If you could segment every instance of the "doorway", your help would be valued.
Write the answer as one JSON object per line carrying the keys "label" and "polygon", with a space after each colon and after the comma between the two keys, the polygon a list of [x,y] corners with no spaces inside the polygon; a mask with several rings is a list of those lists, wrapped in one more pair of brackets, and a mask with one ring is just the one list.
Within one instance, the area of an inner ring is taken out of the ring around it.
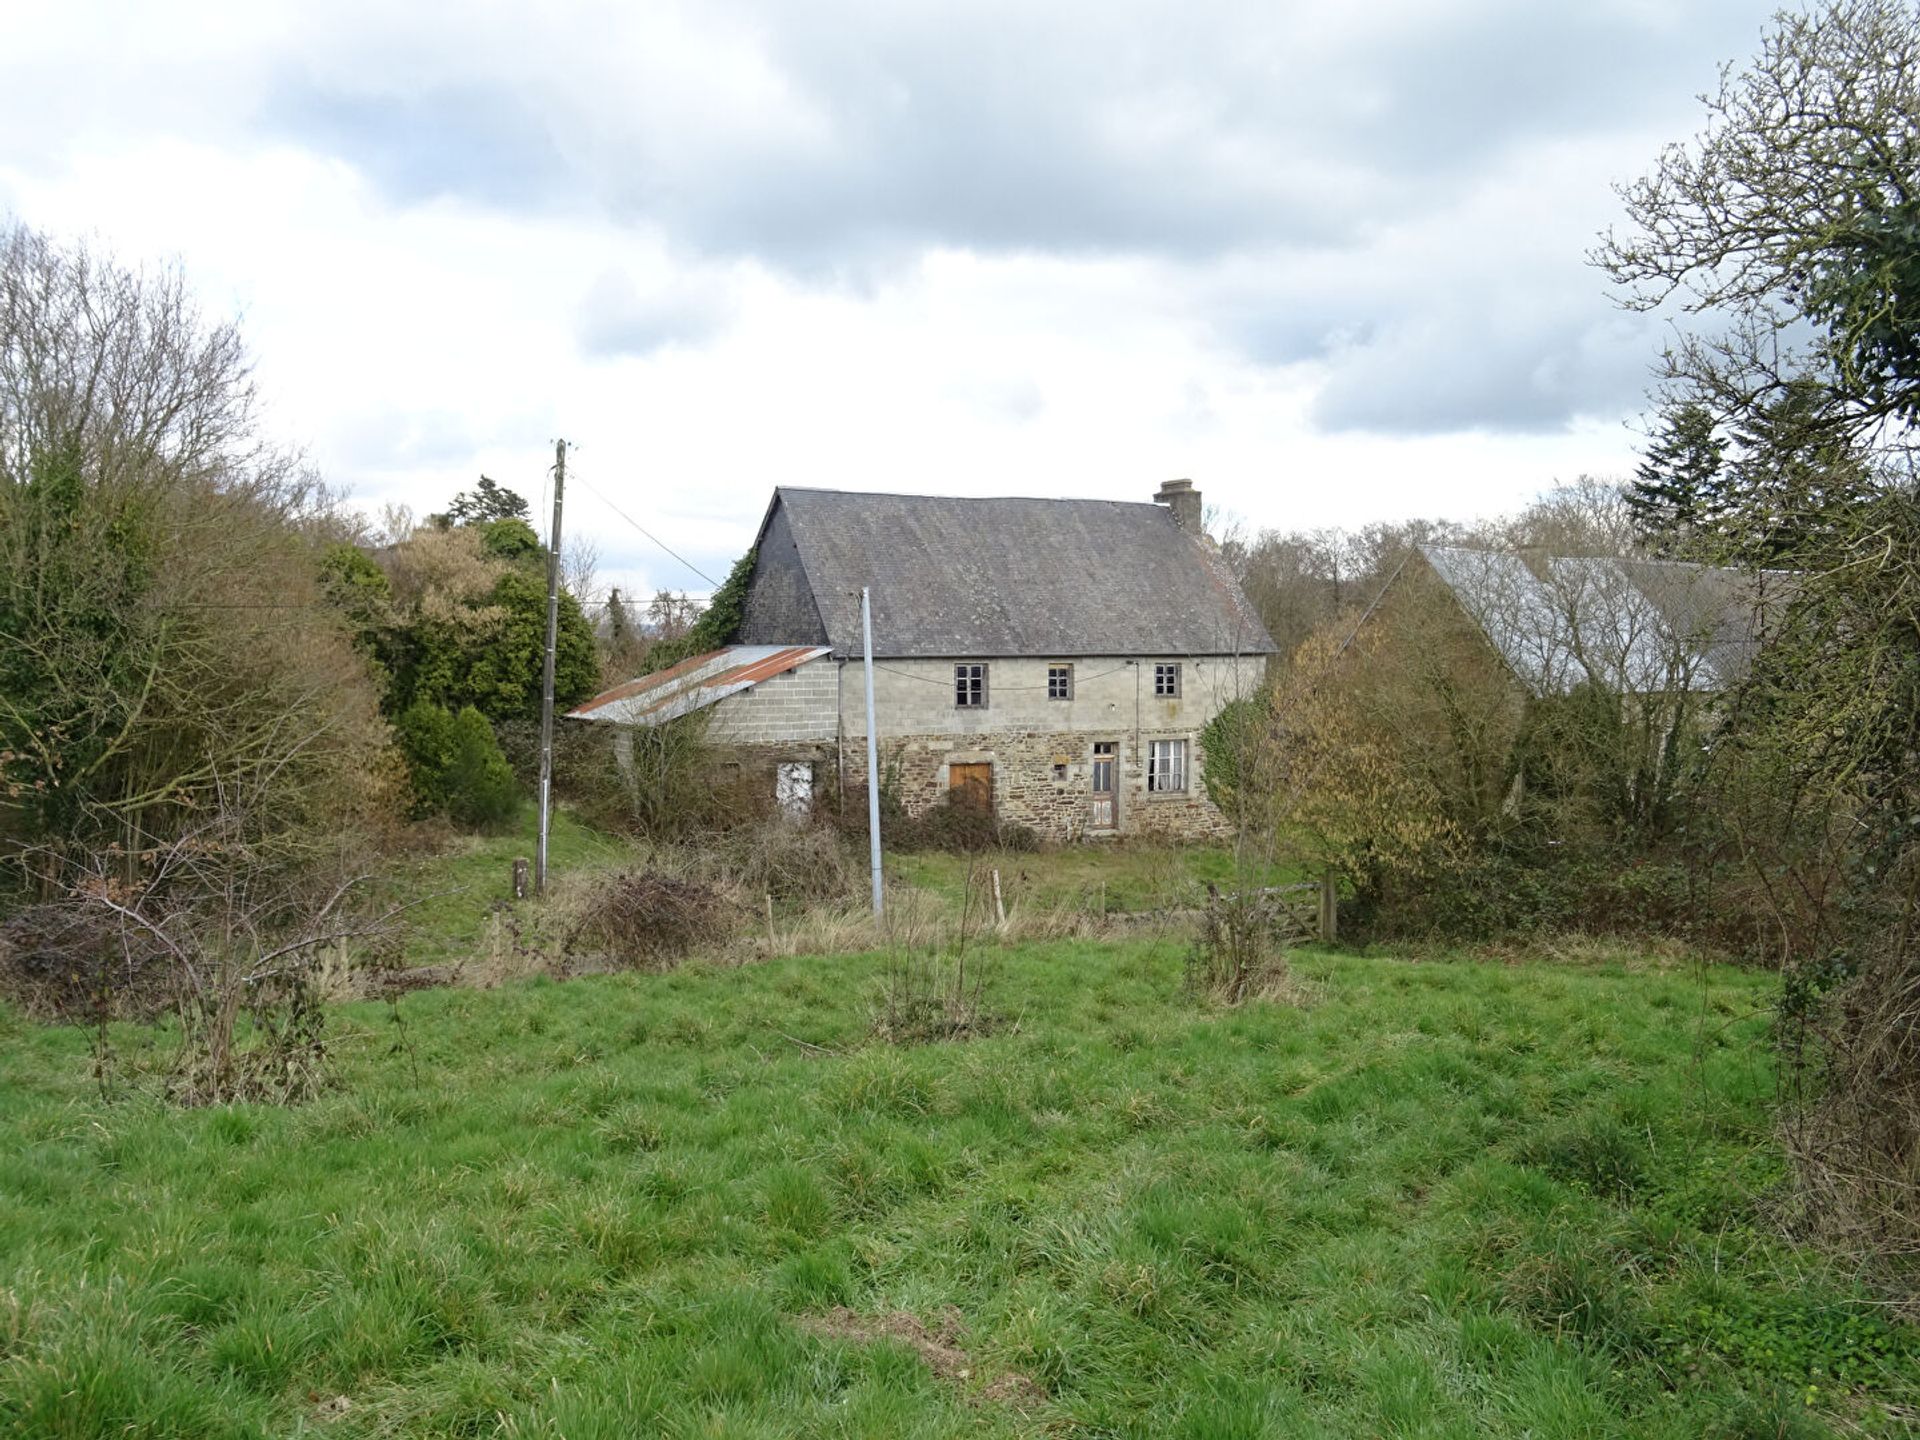
{"label": "doorway", "polygon": [[980,763],[954,763],[949,766],[950,786],[950,804],[956,809],[964,809],[980,815],[992,815],[992,766],[990,762]]}
{"label": "doorway", "polygon": [[1112,831],[1117,829],[1118,818],[1117,783],[1117,742],[1093,742],[1090,772],[1090,810],[1088,820],[1089,829],[1095,831]]}

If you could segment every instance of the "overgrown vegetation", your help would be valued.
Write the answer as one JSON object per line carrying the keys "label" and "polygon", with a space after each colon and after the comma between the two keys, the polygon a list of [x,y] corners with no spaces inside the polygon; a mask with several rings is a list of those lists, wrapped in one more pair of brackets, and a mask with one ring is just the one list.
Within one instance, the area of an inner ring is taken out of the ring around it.
{"label": "overgrown vegetation", "polygon": [[[167,1111],[99,1103],[85,1075],[86,1035],[1,1019],[0,1430],[18,1434],[193,1436],[563,1433],[576,1439],[662,1433],[1345,1435],[1448,1430],[1490,1436],[1896,1435],[1919,1380],[1915,1338],[1836,1266],[1779,1238],[1762,1197],[1780,1176],[1765,1052],[1775,981],[1755,973],[1294,955],[1316,1005],[1197,1008],[1180,997],[1179,944],[1052,944],[999,952],[998,1006],[1019,1021],[958,1046],[866,1043],[881,954],[407,995],[405,1049],[382,1005],[349,1006],[332,1042],[340,1086],[304,1106]],[[960,1339],[969,1363],[938,1375],[910,1347],[821,1331],[838,1306],[865,1318],[905,1311]]]}
{"label": "overgrown vegetation", "polygon": [[221,790],[240,786],[257,796],[256,821],[281,844],[376,825],[396,797],[375,690],[341,625],[319,601],[315,557],[337,521],[328,496],[292,454],[275,448],[261,432],[246,353],[236,329],[204,320],[177,274],[135,271],[19,227],[0,230],[0,893],[56,894],[59,870],[113,846],[134,854],[216,808]]}

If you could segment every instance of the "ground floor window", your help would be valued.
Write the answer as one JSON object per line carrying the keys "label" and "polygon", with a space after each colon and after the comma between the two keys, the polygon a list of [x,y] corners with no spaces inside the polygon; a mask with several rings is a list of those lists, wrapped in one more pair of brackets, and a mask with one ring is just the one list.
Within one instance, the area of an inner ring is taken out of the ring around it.
{"label": "ground floor window", "polygon": [[1147,785],[1149,793],[1168,793],[1187,791],[1187,757],[1188,741],[1182,740],[1153,740],[1149,742]]}

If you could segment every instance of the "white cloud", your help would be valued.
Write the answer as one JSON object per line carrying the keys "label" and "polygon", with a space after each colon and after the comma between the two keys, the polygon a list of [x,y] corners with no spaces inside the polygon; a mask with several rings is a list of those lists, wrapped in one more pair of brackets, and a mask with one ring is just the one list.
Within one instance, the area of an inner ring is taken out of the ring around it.
{"label": "white cloud", "polygon": [[704,587],[585,488],[600,491],[714,576],[749,542],[773,484],[1138,497],[1178,474],[1253,523],[1287,526],[1502,509],[1558,478],[1626,470],[1639,380],[1654,341],[1615,313],[1579,254],[1614,211],[1608,188],[1693,125],[1692,99],[1720,58],[1749,51],[1766,9],[1728,2],[1679,21],[1669,8],[1624,3],[1562,13],[1492,0],[1392,7],[903,5],[788,8],[738,3],[449,7],[354,3],[34,6],[14,18],[0,70],[0,204],[40,229],[93,237],[128,260],[180,259],[210,310],[243,312],[275,426],[363,502],[435,508],[483,471],[538,500],[556,435],[579,443],[567,528],[599,541],[607,583]]}

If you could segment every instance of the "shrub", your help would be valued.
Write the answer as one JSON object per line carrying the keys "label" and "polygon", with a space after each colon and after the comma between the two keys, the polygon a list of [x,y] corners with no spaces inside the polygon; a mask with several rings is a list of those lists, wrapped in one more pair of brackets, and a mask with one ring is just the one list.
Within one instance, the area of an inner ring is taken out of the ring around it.
{"label": "shrub", "polygon": [[1185,963],[1185,980],[1188,990],[1234,1005],[1248,998],[1290,999],[1294,990],[1291,973],[1279,940],[1286,917],[1276,898],[1262,893],[1219,894],[1211,890]]}
{"label": "shrub", "polygon": [[517,812],[520,798],[513,773],[486,718],[474,706],[466,706],[456,715],[432,701],[418,701],[402,714],[397,727],[412,777],[418,810],[423,814],[440,813],[472,828],[495,829],[508,823]]}
{"label": "shrub", "polygon": [[[934,851],[959,854],[976,854],[995,850],[1027,853],[1041,849],[1040,835],[1025,825],[999,820],[989,812],[943,797],[917,814],[908,814],[890,787],[883,783],[881,795],[881,830],[888,851],[907,853]],[[867,802],[865,785],[853,785],[846,791],[844,804],[827,812],[848,837],[864,845],[867,837]]]}
{"label": "shrub", "polygon": [[71,1023],[150,1018],[166,1008],[172,992],[163,949],[142,931],[131,931],[107,910],[64,903],[28,905],[0,925],[0,994],[32,1016]]}
{"label": "shrub", "polygon": [[891,1044],[912,1044],[962,1039],[987,1033],[995,1022],[986,1002],[993,972],[990,963],[978,955],[969,957],[963,944],[951,955],[897,951],[889,957],[874,1004],[872,1027],[874,1037]]}
{"label": "shrub", "polygon": [[812,902],[842,898],[854,889],[854,869],[848,847],[840,834],[821,824],[796,824],[785,817],[775,817],[749,827],[742,827],[716,839],[713,848],[724,870],[749,895],[770,895],[780,901]]}
{"label": "shrub", "polygon": [[486,718],[475,708],[467,705],[454,717],[451,732],[452,752],[442,780],[448,814],[459,823],[485,829],[497,829],[508,823],[518,810],[520,798],[514,776]]}
{"label": "shrub", "polygon": [[653,869],[607,875],[594,881],[576,905],[575,914],[564,938],[563,949],[568,955],[594,953],[630,967],[662,968],[695,949],[721,945],[732,935],[739,914],[717,889],[697,880]]}

